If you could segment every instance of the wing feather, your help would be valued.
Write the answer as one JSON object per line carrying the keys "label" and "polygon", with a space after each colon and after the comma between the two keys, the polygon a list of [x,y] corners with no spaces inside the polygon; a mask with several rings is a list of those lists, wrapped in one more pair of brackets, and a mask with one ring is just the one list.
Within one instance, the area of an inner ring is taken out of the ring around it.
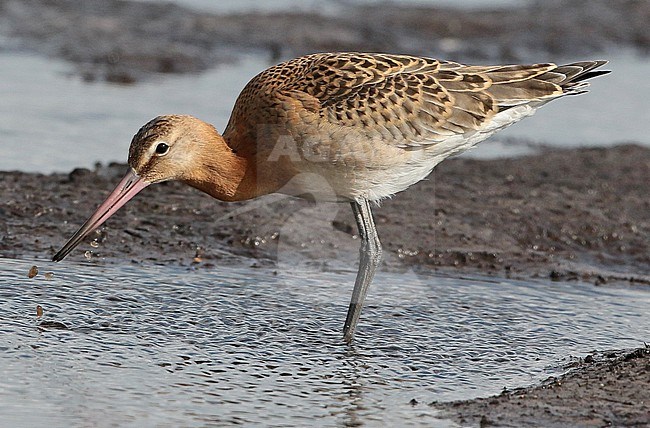
{"label": "wing feather", "polygon": [[[234,129],[253,129],[260,124],[273,124],[281,126],[294,136],[305,136],[319,130],[321,139],[327,139],[327,134],[341,136],[341,126],[351,134],[398,147],[417,147],[439,143],[453,136],[471,135],[488,127],[494,116],[505,109],[525,104],[536,107],[556,97],[582,91],[587,84],[581,81],[604,72],[590,70],[605,64],[601,61],[583,62],[560,66],[550,63],[527,65],[483,66],[469,66],[453,62],[403,55],[348,53],[329,54],[325,53],[306,56],[271,67],[252,80],[242,92],[225,133]],[[285,111],[277,113],[279,104]]]}

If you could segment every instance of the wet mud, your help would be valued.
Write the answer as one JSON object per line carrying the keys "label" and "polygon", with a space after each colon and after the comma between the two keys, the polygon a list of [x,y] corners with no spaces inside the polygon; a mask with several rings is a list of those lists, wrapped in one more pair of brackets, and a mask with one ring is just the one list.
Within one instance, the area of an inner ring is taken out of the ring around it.
{"label": "wet mud", "polygon": [[[646,192],[650,177],[650,149],[628,144],[612,148],[556,149],[518,158],[489,160],[449,159],[438,166],[428,178],[383,203],[373,211],[385,252],[384,269],[414,267],[420,269],[478,273],[526,279],[533,277],[567,281],[588,281],[598,285],[611,284],[650,285],[650,201]],[[277,259],[291,257],[325,267],[336,261],[351,268],[350,257],[358,252],[357,230],[348,204],[309,201],[276,195],[239,203],[223,203],[178,182],[151,185],[108,221],[106,225],[68,256],[74,260],[105,262],[169,263],[200,268],[247,258],[259,263],[273,264]],[[113,164],[93,170],[77,169],[68,174],[43,175],[17,172],[0,172],[0,214],[3,219],[0,244],[0,257],[48,259],[105,198],[126,171],[126,165]]]}
{"label": "wet mud", "polygon": [[[626,144],[620,147],[550,150],[519,158],[490,160],[448,159],[436,168],[430,178],[384,202],[374,213],[385,249],[384,269],[440,270],[453,275],[477,273],[524,278],[539,277],[590,282],[597,286],[650,287],[650,202],[647,196],[647,184],[650,180],[650,149]],[[348,204],[319,203],[271,196],[243,204],[218,202],[180,183],[164,183],[151,186],[114,216],[103,229],[86,240],[68,259],[93,264],[116,263],[176,264],[191,269],[218,270],[228,264],[273,265],[283,260],[285,267],[303,262],[327,269],[334,264],[353,269],[359,244]],[[650,359],[647,349],[630,352],[597,353],[573,362],[568,374],[533,387],[503,392],[500,396],[459,402],[431,404],[465,426],[574,426],[643,425],[650,422],[648,390]],[[47,175],[0,171],[0,257],[48,260],[94,209],[120,179],[127,166],[116,164],[91,170],[77,169],[68,174]]]}
{"label": "wet mud", "polygon": [[[0,0],[0,48],[33,51],[72,62],[83,79],[129,84],[163,73],[196,73],[248,53],[268,55],[270,62],[314,51],[385,51],[427,55],[466,62],[532,62],[571,55],[590,55],[629,47],[644,55],[650,51],[650,2],[634,0],[545,0],[509,10],[459,10],[425,7],[349,6],[338,16],[313,13],[244,13],[223,15],[199,12],[173,5],[113,0]],[[382,269],[415,269],[459,275],[477,273],[506,277],[590,282],[595,286],[650,287],[650,202],[647,189],[650,178],[650,149],[630,144],[611,148],[547,150],[519,158],[490,160],[450,159],[438,166],[430,177],[375,208],[376,223],[386,252]],[[88,266],[114,263],[173,264],[190,269],[218,269],[230,263],[298,265],[354,268],[359,242],[349,206],[270,196],[251,202],[230,204],[216,201],[179,183],[163,183],[147,188],[69,256],[69,260],[86,262]],[[532,387],[505,391],[498,396],[458,402],[430,404],[464,426],[650,426],[650,351],[643,350],[599,352],[572,361],[566,374]],[[93,211],[126,171],[126,166],[116,164],[52,175],[0,171],[0,257],[31,259],[43,269],[53,254]]]}
{"label": "wet mud", "polygon": [[635,0],[539,0],[526,6],[503,9],[462,10],[450,8],[422,7],[385,4],[358,6],[341,4],[341,13],[335,15],[312,12],[250,12],[231,14],[200,12],[169,3],[155,3],[114,0],[0,0],[0,36],[4,36],[0,47],[32,50],[75,63],[80,76],[88,80],[105,80],[117,83],[132,83],[159,73],[177,73],[198,72],[224,62],[235,61],[244,52],[268,55],[270,63],[302,54],[320,51],[381,51],[424,55],[467,62],[537,62],[569,55],[588,56],[626,46],[644,54],[650,52],[650,2]]}
{"label": "wet mud", "polygon": [[599,352],[575,359],[568,365],[570,370],[562,376],[549,378],[540,386],[503,391],[500,395],[493,397],[443,403],[429,403],[434,407],[443,411],[443,415],[454,420],[462,426],[497,426],[506,427],[539,426],[548,428],[565,427],[648,426],[650,422],[650,366],[650,347],[645,347],[634,350]]}

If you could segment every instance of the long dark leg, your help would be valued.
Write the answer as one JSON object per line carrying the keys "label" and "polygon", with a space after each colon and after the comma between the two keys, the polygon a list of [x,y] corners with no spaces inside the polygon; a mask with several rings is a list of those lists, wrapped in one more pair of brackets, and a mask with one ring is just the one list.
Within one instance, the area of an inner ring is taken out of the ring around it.
{"label": "long dark leg", "polygon": [[375,271],[381,260],[382,249],[373,219],[370,205],[366,199],[357,201],[351,203],[352,208],[358,228],[361,241],[359,267],[351,300],[344,328],[344,338],[348,343],[352,340],[369,286],[374,276]]}

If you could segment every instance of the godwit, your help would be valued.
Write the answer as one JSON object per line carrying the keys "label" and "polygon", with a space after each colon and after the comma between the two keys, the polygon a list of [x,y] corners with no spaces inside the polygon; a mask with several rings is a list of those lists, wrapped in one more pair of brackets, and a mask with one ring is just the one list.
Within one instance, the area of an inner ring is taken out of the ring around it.
{"label": "godwit", "polygon": [[239,95],[224,134],[220,135],[212,125],[190,116],[170,115],[156,117],[141,128],[131,142],[128,159],[130,170],[115,189],[54,257],[52,261],[60,261],[88,235],[141,190],[151,184],[168,180],[179,180],[220,200],[241,201],[276,192],[351,203],[361,240],[359,268],[344,328],[344,338],[348,342],[352,339],[368,289],[381,258],[381,246],[371,212],[371,204],[403,190],[426,177],[439,162],[471,147],[503,128],[533,114],[537,108],[556,98],[585,92],[589,84],[584,81],[609,71],[593,71],[607,61],[588,61],[559,66],[554,64],[475,66],[412,56],[356,53],[320,53],[294,59],[269,68],[252,79]]}

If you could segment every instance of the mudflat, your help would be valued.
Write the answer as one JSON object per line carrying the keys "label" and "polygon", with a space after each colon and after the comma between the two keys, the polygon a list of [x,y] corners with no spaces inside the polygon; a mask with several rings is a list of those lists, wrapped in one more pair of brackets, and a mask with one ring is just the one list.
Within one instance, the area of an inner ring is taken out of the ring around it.
{"label": "mudflat", "polygon": [[[441,163],[427,179],[385,201],[376,210],[376,221],[386,252],[384,267],[412,266],[522,278],[538,277],[564,281],[579,280],[601,285],[608,283],[650,286],[650,205],[646,185],[650,179],[650,149],[631,144],[618,147],[548,150],[524,157],[491,160],[451,159]],[[348,205],[322,202],[272,195],[248,202],[228,203],[218,201],[180,183],[170,182],[150,186],[111,219],[93,238],[96,246],[83,245],[69,257],[80,259],[86,254],[98,263],[128,260],[185,265],[227,262],[237,255],[252,258],[271,264],[279,251],[291,251],[314,264],[338,259],[345,264],[357,249],[356,228]],[[5,220],[0,248],[0,256],[49,258],[108,194],[127,170],[127,165],[113,164],[91,170],[77,169],[69,173],[45,175],[19,172],[0,172],[0,213]]]}
{"label": "mudflat", "polygon": [[[602,55],[613,47],[650,53],[650,2],[633,0],[544,0],[505,10],[464,10],[400,5],[350,6],[337,16],[308,12],[244,12],[226,15],[200,12],[174,5],[112,0],[0,0],[0,48],[32,51],[71,62],[82,78],[128,85],[162,73],[198,72],[249,53],[268,55],[270,62],[315,51],[382,51],[425,55],[466,62],[524,62],[571,55]],[[598,287],[650,287],[650,149],[631,144],[614,147],[558,150],[538,149],[535,154],[509,159],[482,160],[450,159],[439,165],[428,179],[384,202],[375,211],[378,230],[386,251],[382,269],[421,269],[456,275],[475,273],[524,279],[588,282]],[[359,244],[349,206],[270,196],[256,201],[231,204],[219,202],[179,183],[162,183],[146,189],[68,257],[92,264],[117,263],[172,264],[197,269],[227,269],[230,263],[274,264],[281,256],[326,269],[334,264],[352,268]],[[599,351],[575,360],[564,375],[531,387],[508,390],[494,397],[431,405],[464,426],[650,426],[650,353],[641,342],[636,350]],[[0,257],[48,260],[112,189],[126,170],[126,165],[115,164],[48,175],[0,171]]]}
{"label": "mudflat", "polygon": [[[545,278],[561,281],[587,281],[599,286],[650,287],[650,205],[646,187],[650,179],[650,149],[630,144],[617,147],[553,150],[519,158],[488,160],[452,159],[443,162],[428,179],[384,202],[375,214],[386,255],[383,270],[409,267],[460,274],[476,272],[521,278]],[[359,248],[353,219],[347,204],[322,203],[272,196],[251,202],[229,204],[216,201],[180,183],[169,182],[149,187],[68,257],[75,261],[87,259],[91,263],[165,263],[201,269],[226,269],[229,263],[273,264],[277,256],[289,254],[301,261],[326,267],[331,263],[348,264]],[[600,352],[582,358],[562,376],[532,387],[503,392],[500,396],[449,403],[431,403],[462,424],[489,426],[567,426],[643,425],[650,422],[650,351],[643,349]],[[116,164],[91,170],[77,169],[68,174],[45,175],[0,171],[0,257],[49,259],[115,185],[127,167]]]}
{"label": "mudflat", "polygon": [[590,56],[613,47],[626,47],[644,54],[650,52],[650,2],[634,0],[538,0],[507,8],[458,9],[408,4],[359,4],[341,2],[341,10],[335,14],[299,10],[268,12],[252,11],[224,14],[188,9],[172,3],[111,0],[0,0],[0,37],[0,46],[24,50],[31,50],[74,63],[78,73],[86,80],[102,80],[125,84],[147,79],[156,74],[199,72],[221,63],[236,61],[244,52],[268,56],[271,62],[313,52],[348,51],[408,53],[466,62],[538,62],[548,58],[572,56]]}

